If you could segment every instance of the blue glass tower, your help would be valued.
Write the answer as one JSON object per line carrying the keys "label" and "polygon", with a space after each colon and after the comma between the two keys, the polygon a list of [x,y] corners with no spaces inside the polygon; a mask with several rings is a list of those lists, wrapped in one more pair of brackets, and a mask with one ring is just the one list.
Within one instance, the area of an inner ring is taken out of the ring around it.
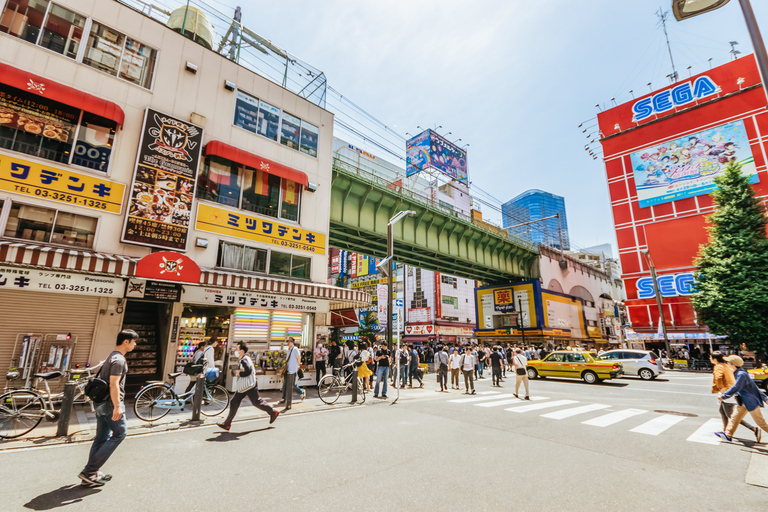
{"label": "blue glass tower", "polygon": [[[521,194],[502,205],[503,228],[507,228],[521,223],[544,218],[560,213],[560,219],[562,231],[563,250],[570,250],[569,244],[568,229],[564,198],[538,189],[532,189]],[[510,235],[534,243],[541,243],[560,250],[560,237],[558,231],[558,218],[554,218],[526,226],[522,226],[506,230]]]}

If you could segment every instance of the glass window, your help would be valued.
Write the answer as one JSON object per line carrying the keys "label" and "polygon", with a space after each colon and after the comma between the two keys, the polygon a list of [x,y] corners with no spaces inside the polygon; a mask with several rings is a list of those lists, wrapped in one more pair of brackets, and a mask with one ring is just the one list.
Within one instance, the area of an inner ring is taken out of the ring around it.
{"label": "glass window", "polygon": [[240,168],[234,163],[224,159],[216,157],[206,157],[204,163],[203,172],[199,175],[197,198],[213,201],[222,204],[230,206],[238,207],[240,198],[239,172]]}
{"label": "glass window", "polygon": [[277,176],[258,170],[253,169],[246,167],[244,173],[244,177],[242,205],[242,209],[274,217],[278,217],[278,209],[281,179]]}
{"label": "glass window", "polygon": [[302,120],[301,123],[301,142],[300,151],[314,157],[317,157],[318,139],[318,128]]}
{"label": "glass window", "polygon": [[283,112],[280,143],[294,149],[299,149],[299,135],[302,121],[299,119],[285,112]]}
{"label": "glass window", "polygon": [[618,358],[618,353],[616,352],[608,352],[610,353],[605,353],[599,356],[600,361],[601,360],[617,360]]}
{"label": "glass window", "polygon": [[276,107],[270,105],[260,100],[259,105],[259,111],[257,125],[257,133],[270,139],[277,141],[279,121],[280,117],[280,110]]}
{"label": "glass window", "polygon": [[240,245],[222,241],[219,248],[217,263],[219,267],[223,267],[248,271],[261,272],[266,272],[267,250]]}
{"label": "glass window", "polygon": [[292,257],[291,273],[291,277],[295,278],[299,278],[310,279],[310,264],[311,260],[309,257],[305,257],[294,255]]}
{"label": "glass window", "polygon": [[236,92],[236,103],[233,124],[249,131],[253,133],[257,133],[257,126],[259,103],[258,99],[239,90]]}
{"label": "glass window", "polygon": [[124,35],[101,24],[93,22],[83,63],[117,77],[125,37]]}
{"label": "glass window", "polygon": [[574,353],[572,354],[568,354],[568,361],[571,362],[580,363],[585,362],[585,358],[584,358],[583,354],[578,353]]}
{"label": "glass window", "polygon": [[72,164],[81,166],[100,171],[107,172],[110,156],[114,141],[117,123],[84,111],[78,134],[72,160]]}
{"label": "glass window", "polygon": [[97,218],[88,217],[65,212],[59,212],[56,219],[51,242],[56,243],[81,247],[92,248],[95,236],[97,222]]}
{"label": "glass window", "polygon": [[280,217],[287,220],[298,221],[299,215],[299,206],[301,191],[301,186],[297,183],[283,178],[282,183],[282,196]]}
{"label": "glass window", "polygon": [[559,353],[552,353],[544,359],[544,361],[549,362],[562,362],[563,360],[563,354]]}
{"label": "glass window", "polygon": [[49,242],[56,213],[55,210],[33,206],[20,204],[13,204],[6,227],[5,234],[6,237],[19,238],[41,242]]}
{"label": "glass window", "polygon": [[10,0],[0,20],[0,31],[20,38],[34,44],[37,43],[43,24],[48,4],[48,0]]}
{"label": "glass window", "polygon": [[291,254],[274,251],[271,251],[269,273],[273,275],[286,276],[290,276],[291,270]]}
{"label": "glass window", "polygon": [[266,272],[267,256],[267,251],[263,249],[259,249],[250,247],[244,247],[243,252],[243,259],[242,270],[258,272]]}
{"label": "glass window", "polygon": [[86,18],[57,5],[52,4],[43,29],[39,44],[41,46],[73,59],[77,57],[78,51],[83,34]]}
{"label": "glass window", "polygon": [[220,244],[218,256],[218,266],[228,268],[239,269],[242,261],[242,256],[244,247],[243,246],[222,241]]}
{"label": "glass window", "polygon": [[151,48],[141,43],[130,38],[127,38],[120,68],[120,77],[147,89],[151,88],[153,75],[157,54],[157,50]]}

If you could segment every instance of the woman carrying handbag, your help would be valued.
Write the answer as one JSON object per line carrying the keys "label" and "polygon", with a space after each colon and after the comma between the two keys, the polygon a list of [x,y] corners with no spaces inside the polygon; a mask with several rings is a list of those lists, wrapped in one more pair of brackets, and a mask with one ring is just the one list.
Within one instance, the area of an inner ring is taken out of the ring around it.
{"label": "woman carrying handbag", "polygon": [[270,415],[270,424],[273,423],[280,413],[271,407],[266,400],[259,396],[255,373],[255,367],[250,357],[246,355],[248,350],[248,345],[241,342],[239,345],[240,368],[232,371],[236,377],[236,381],[235,386],[236,392],[230,403],[230,410],[228,415],[224,422],[216,424],[223,429],[229,431],[231,427],[231,423],[237,412],[243,398],[248,397],[251,402],[254,406]]}

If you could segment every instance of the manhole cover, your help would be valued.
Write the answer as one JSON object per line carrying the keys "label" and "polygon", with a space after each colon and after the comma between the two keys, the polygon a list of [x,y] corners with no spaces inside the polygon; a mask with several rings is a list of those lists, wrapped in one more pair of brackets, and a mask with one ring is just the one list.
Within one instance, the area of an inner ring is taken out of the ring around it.
{"label": "manhole cover", "polygon": [[686,413],[674,411],[659,410],[655,410],[654,412],[663,414],[676,415],[686,417],[698,417],[698,415],[689,413]]}

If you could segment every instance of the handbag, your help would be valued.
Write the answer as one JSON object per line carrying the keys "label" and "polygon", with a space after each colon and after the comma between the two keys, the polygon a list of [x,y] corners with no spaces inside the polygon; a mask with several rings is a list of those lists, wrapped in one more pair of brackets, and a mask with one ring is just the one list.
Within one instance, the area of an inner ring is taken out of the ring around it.
{"label": "handbag", "polygon": [[104,402],[109,398],[110,392],[109,385],[102,379],[99,376],[103,367],[103,365],[94,377],[85,385],[84,390],[85,395],[93,402],[97,404]]}
{"label": "handbag", "polygon": [[300,367],[297,372],[298,379],[303,379],[304,377],[304,373],[302,369]]}
{"label": "handbag", "polygon": [[220,373],[219,369],[214,367],[215,368],[208,368],[205,372],[205,378],[207,382],[211,383],[215,381],[219,378]]}
{"label": "handbag", "polygon": [[193,376],[202,373],[203,369],[203,365],[199,362],[193,362],[191,361],[186,363],[183,369],[183,373],[187,375]]}
{"label": "handbag", "polygon": [[248,356],[246,356],[242,359],[246,361],[246,365],[250,368],[251,372],[248,376],[242,377],[238,376],[236,391],[239,393],[245,393],[250,390],[256,386],[256,379],[255,370],[252,362]]}
{"label": "handbag", "polygon": [[[517,375],[521,375],[522,376],[526,374],[526,368],[522,367],[520,368],[516,368],[516,371]],[[515,360],[517,362],[519,361],[516,357]]]}

